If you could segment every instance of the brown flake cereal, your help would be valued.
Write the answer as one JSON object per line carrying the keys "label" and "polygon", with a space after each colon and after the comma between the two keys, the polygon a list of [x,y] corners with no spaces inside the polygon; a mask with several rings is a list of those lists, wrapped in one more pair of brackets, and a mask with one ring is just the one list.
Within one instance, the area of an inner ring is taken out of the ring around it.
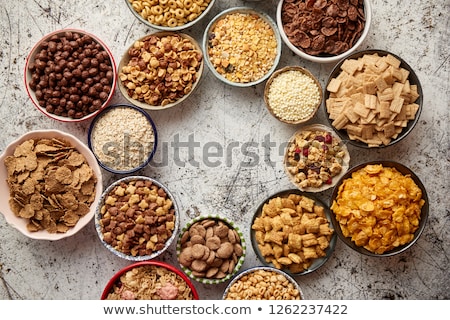
{"label": "brown flake cereal", "polygon": [[7,156],[4,162],[8,175],[7,182],[10,189],[10,198],[9,202],[11,209],[17,216],[29,220],[27,227],[29,231],[33,232],[41,230],[46,230],[51,233],[64,233],[74,226],[82,216],[89,212],[89,208],[95,197],[95,187],[97,179],[93,171],[88,165],[84,156],[67,142],[56,139],[29,139],[16,147],[12,156]]}

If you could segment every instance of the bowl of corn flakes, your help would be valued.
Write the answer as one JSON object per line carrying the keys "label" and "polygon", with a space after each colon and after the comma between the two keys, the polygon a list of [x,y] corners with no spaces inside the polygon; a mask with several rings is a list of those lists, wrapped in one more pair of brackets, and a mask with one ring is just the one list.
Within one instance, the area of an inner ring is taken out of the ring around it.
{"label": "bowl of corn flakes", "polygon": [[355,146],[363,148],[381,148],[391,146],[405,138],[413,130],[419,119],[423,104],[423,96],[422,87],[416,74],[412,68],[405,60],[391,52],[375,49],[371,49],[356,52],[342,59],[333,69],[326,83],[324,93],[324,99],[328,122],[340,137],[344,140]]}
{"label": "bowl of corn flakes", "polygon": [[200,83],[204,68],[204,62],[202,50],[197,41],[189,35],[181,32],[171,31],[159,31],[144,36],[134,41],[123,55],[118,67],[118,86],[121,93],[129,103],[147,110],[164,110],[181,104],[191,96]]}
{"label": "bowl of corn flakes", "polygon": [[73,135],[57,130],[37,130],[26,133],[8,145],[0,157],[0,193],[2,197],[0,204],[0,210],[8,223],[29,238],[43,240],[57,240],[71,236],[78,232],[91,221],[94,215],[96,202],[100,199],[102,191],[102,174],[95,157],[86,145]]}
{"label": "bowl of corn flakes", "polygon": [[192,27],[204,18],[214,6],[215,0],[186,0],[182,1],[168,0],[164,1],[154,0],[147,1],[141,0],[124,0],[132,13],[139,21],[152,28],[164,31],[178,31]]}
{"label": "bowl of corn flakes", "polygon": [[248,87],[263,83],[275,70],[281,57],[282,43],[277,26],[271,17],[265,13],[249,7],[234,7],[222,11],[210,21],[204,32],[202,45],[206,63],[216,78],[229,85],[239,87]]}
{"label": "bowl of corn flakes", "polygon": [[392,256],[403,252],[413,246],[422,233],[427,222],[429,210],[429,202],[426,190],[419,178],[411,169],[400,163],[392,161],[373,161],[357,165],[350,169],[340,180],[333,190],[330,202],[331,216],[335,230],[341,240],[351,248],[360,253],[370,256],[381,257]]}
{"label": "bowl of corn flakes", "polygon": [[332,254],[336,245],[337,237],[331,221],[331,214],[328,207],[317,197],[310,193],[303,192],[297,189],[289,189],[275,193],[261,202],[257,207],[251,222],[251,231],[250,235],[252,246],[258,258],[263,264],[286,272],[295,276],[310,274],[325,264]]}
{"label": "bowl of corn flakes", "polygon": [[196,288],[188,277],[180,270],[170,264],[160,261],[153,260],[147,261],[136,262],[121,269],[108,281],[102,293],[101,300],[198,300],[199,298]]}

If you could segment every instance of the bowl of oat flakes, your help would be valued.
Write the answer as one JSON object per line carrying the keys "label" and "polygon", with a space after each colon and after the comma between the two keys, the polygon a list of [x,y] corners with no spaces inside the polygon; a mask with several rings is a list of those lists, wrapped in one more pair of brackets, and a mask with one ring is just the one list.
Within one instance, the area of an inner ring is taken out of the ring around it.
{"label": "bowl of oat flakes", "polygon": [[212,19],[207,26],[203,36],[203,51],[205,55],[205,60],[211,72],[221,81],[232,86],[245,87],[256,85],[266,80],[275,70],[281,57],[282,43],[278,29],[272,18],[265,13],[249,7],[234,7],[223,11]]}
{"label": "bowl of oat flakes", "polygon": [[182,104],[195,90],[198,86],[203,73],[204,66],[202,50],[197,41],[187,34],[181,32],[159,31],[145,36],[134,41],[123,55],[118,67],[118,88],[128,102],[146,110],[164,110]]}
{"label": "bowl of oat flakes", "polygon": [[311,124],[301,128],[294,133],[289,140],[285,150],[284,163],[284,169],[289,179],[299,190],[307,192],[321,192],[333,187],[345,173],[349,169],[350,156],[345,142],[335,133],[333,129],[321,124]]}
{"label": "bowl of oat flakes", "polygon": [[157,132],[156,127],[150,115],[142,109],[133,105],[127,104],[118,104],[108,106],[97,115],[91,123],[88,133],[88,145],[94,154],[102,168],[110,172],[118,174],[126,174],[133,173],[147,166],[152,159],[157,149]]}
{"label": "bowl of oat flakes", "polygon": [[188,277],[176,267],[164,262],[154,260],[148,261],[137,262],[127,266],[119,271],[109,280],[104,289],[101,296],[101,300],[198,300],[199,298],[196,288]]}
{"label": "bowl of oat flakes", "polygon": [[144,176],[127,176],[112,183],[103,193],[98,203],[95,215],[95,227],[100,240],[109,251],[121,258],[132,261],[145,261],[158,257],[166,251],[175,239],[179,228],[180,215],[177,201],[165,185],[155,179]]}
{"label": "bowl of oat flakes", "polygon": [[102,177],[101,170],[94,156],[87,146],[73,135],[57,130],[37,130],[26,133],[8,145],[0,156],[0,193],[2,198],[0,202],[0,211],[8,223],[29,238],[43,240],[58,240],[75,235],[94,218],[95,209],[95,203],[100,199],[102,191]]}

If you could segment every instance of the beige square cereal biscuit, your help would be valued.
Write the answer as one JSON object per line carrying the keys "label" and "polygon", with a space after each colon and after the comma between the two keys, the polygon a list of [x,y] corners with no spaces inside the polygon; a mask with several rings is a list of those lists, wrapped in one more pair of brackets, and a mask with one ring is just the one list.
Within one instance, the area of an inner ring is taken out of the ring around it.
{"label": "beige square cereal biscuit", "polygon": [[340,79],[332,78],[329,83],[327,87],[327,90],[331,92],[335,93],[339,90],[341,83]]}
{"label": "beige square cereal biscuit", "polygon": [[404,102],[404,99],[402,98],[396,98],[391,102],[389,110],[393,112],[394,113],[400,113],[401,110]]}

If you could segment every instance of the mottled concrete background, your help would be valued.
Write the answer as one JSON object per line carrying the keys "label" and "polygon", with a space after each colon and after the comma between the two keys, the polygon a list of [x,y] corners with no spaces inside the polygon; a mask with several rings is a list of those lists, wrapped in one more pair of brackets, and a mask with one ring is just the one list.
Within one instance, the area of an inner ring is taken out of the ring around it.
{"label": "mottled concrete background", "polygon": [[[401,1],[373,0],[373,24],[368,37],[360,49],[373,48],[388,50],[404,58],[415,70],[423,86],[424,110],[416,127],[406,139],[395,146],[381,150],[363,150],[350,147],[352,166],[368,160],[385,159],[398,161],[414,169],[427,188],[430,201],[430,217],[424,233],[415,246],[403,254],[385,259],[362,256],[354,252],[339,241],[331,259],[317,272],[297,279],[308,299],[450,299],[449,266],[449,112],[449,20],[450,4],[448,0],[421,0]],[[281,148],[297,128],[277,122],[264,107],[263,85],[241,89],[225,86],[206,70],[201,86],[189,100],[179,107],[165,111],[151,113],[159,130],[160,144],[156,160],[159,164],[167,157],[166,166],[151,165],[140,173],[157,178],[173,191],[182,209],[182,225],[193,215],[217,213],[233,219],[243,230],[250,246],[249,224],[255,206],[267,195],[292,186],[283,172]],[[36,110],[27,96],[23,81],[23,73],[26,56],[35,43],[46,34],[61,28],[81,28],[98,36],[110,47],[118,64],[125,49],[136,39],[153,31],[142,24],[129,11],[124,0],[111,1],[87,0],[22,0],[18,1],[2,1],[0,5],[0,152],[12,140],[32,129],[57,128],[72,133],[85,141],[89,123],[67,124],[52,121]],[[101,245],[92,223],[75,236],[56,242],[30,240],[8,225],[0,216],[0,299],[98,299],[109,277],[129,263],[113,255]],[[257,6],[275,18],[276,1],[247,2],[218,0],[216,6],[202,23],[184,31],[200,41],[207,22],[221,10],[238,5]],[[309,68],[324,84],[333,65],[318,65],[299,59],[284,46],[279,67],[296,64]],[[240,146],[229,151],[230,158],[208,159],[218,161],[215,168],[203,160],[202,148],[209,142],[217,142],[225,148],[231,144]],[[171,143],[177,139],[187,142],[190,135],[200,144],[190,159],[187,150],[180,150],[180,161],[174,162]],[[195,283],[202,299],[220,299],[225,285],[208,286]],[[160,258],[177,266],[174,245]],[[249,245],[244,268],[259,265]],[[262,144],[268,136],[276,145],[265,155]],[[240,149],[246,142],[258,146],[254,149],[246,149],[254,154],[243,154]],[[326,124],[324,108],[312,121]],[[105,186],[118,177],[103,172]],[[328,203],[331,192],[327,191],[317,195]],[[257,166],[247,165],[256,155],[260,158]],[[113,103],[124,101],[117,89]],[[1,195],[1,201],[6,201],[7,195]],[[263,160],[269,155],[272,163]]]}

